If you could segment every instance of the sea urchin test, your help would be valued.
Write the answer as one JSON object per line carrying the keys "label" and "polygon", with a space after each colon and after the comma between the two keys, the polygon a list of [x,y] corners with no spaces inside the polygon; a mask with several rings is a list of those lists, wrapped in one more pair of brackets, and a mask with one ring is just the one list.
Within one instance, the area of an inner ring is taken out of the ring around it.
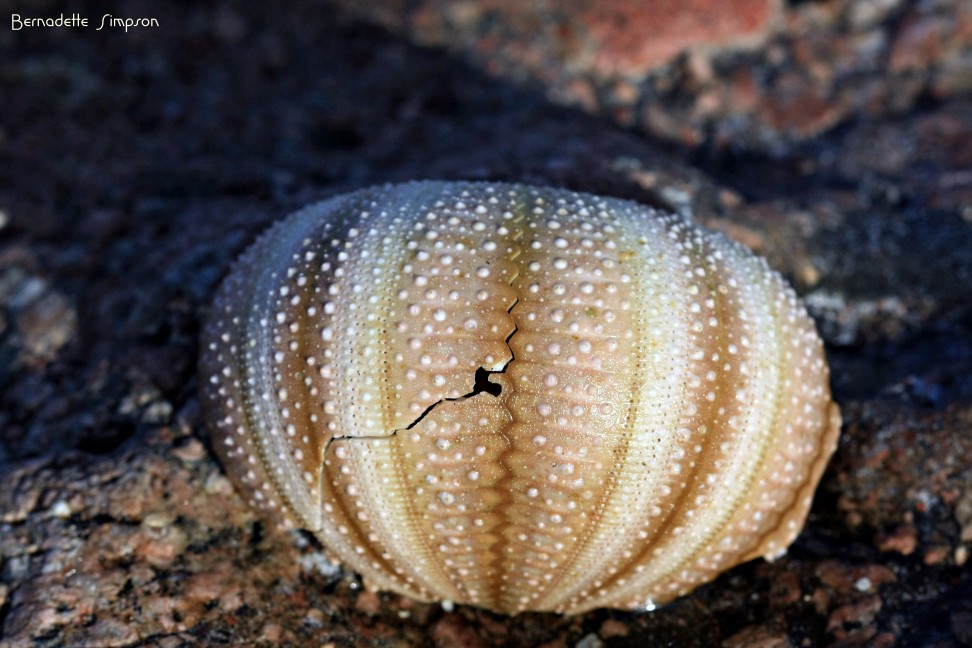
{"label": "sea urchin test", "polygon": [[229,475],[252,505],[274,521],[307,529],[372,587],[424,600],[450,600],[510,614],[539,609],[574,614],[599,607],[646,609],[684,594],[744,560],[779,557],[800,531],[840,429],[840,414],[830,395],[821,341],[795,293],[764,261],[726,238],[634,202],[525,185],[452,182],[421,182],[367,189],[310,206],[277,224],[241,256],[219,290],[202,338],[203,400],[215,447]]}

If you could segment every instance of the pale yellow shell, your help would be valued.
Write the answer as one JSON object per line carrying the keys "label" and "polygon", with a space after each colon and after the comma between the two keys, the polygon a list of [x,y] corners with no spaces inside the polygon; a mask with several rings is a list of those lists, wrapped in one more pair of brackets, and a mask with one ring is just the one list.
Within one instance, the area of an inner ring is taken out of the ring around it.
{"label": "pale yellow shell", "polygon": [[204,399],[215,447],[227,470],[249,501],[271,517],[308,529],[371,585],[424,600],[450,600],[512,614],[530,609],[578,613],[595,607],[652,608],[753,557],[778,557],[798,534],[839,432],[840,416],[830,397],[827,367],[815,328],[791,288],[760,259],[728,239],[633,202],[524,185],[426,182],[368,189],[308,207],[275,226],[240,259],[220,289],[203,337],[201,369]]}

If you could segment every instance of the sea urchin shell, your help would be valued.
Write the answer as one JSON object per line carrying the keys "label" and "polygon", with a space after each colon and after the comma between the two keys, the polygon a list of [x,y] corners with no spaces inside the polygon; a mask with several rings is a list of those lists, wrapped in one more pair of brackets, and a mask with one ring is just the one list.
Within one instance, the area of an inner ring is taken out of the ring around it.
{"label": "sea urchin shell", "polygon": [[424,182],[363,190],[308,207],[273,227],[241,258],[222,285],[203,336],[203,398],[217,451],[229,473],[250,502],[271,517],[309,530],[372,585],[423,600],[451,600],[509,613],[535,609],[575,613],[598,607],[649,608],[690,591],[727,568],[755,557],[775,558],[796,538],[839,432],[840,414],[831,399],[821,341],[795,294],[765,262],[726,238],[633,202],[524,185]]}

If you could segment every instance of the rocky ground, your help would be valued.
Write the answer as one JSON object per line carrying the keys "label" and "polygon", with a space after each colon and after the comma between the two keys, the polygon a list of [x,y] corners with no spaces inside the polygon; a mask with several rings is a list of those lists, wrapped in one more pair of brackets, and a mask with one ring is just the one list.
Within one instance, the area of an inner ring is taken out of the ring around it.
{"label": "rocky ground", "polygon": [[[38,28],[15,31],[0,23],[0,646],[180,646],[184,645],[477,646],[972,646],[972,280],[972,18],[964,1],[848,0],[726,3],[753,18],[632,57],[612,51],[611,21],[573,0],[553,26],[517,49],[516,2],[413,3],[375,19],[377,28],[310,0],[280,8],[216,0],[191,6],[117,2],[115,16],[155,16],[159,27],[128,30]],[[684,211],[756,249],[793,282],[822,329],[845,422],[841,443],[818,493],[808,526],[783,560],[742,565],[690,596],[648,614],[603,610],[577,617],[531,614],[509,619],[464,606],[450,609],[363,590],[357,577],[330,563],[310,535],[270,531],[238,499],[209,449],[196,394],[197,333],[212,291],[228,264],[268,224],[307,202],[369,184],[415,178],[523,180],[634,199]],[[84,10],[37,1],[29,15],[44,17]],[[603,4],[637,25],[629,2]],[[651,23],[659,40],[673,33],[664,23]],[[678,55],[685,42],[703,54]]]}

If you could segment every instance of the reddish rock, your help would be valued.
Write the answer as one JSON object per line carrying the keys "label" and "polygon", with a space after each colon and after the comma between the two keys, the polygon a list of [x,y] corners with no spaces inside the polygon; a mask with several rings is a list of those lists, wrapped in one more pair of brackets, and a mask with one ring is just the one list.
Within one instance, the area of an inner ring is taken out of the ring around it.
{"label": "reddish rock", "polygon": [[909,555],[914,552],[917,545],[917,531],[913,525],[908,524],[898,527],[889,534],[879,534],[876,540],[878,548],[882,551],[895,551],[903,555]]}
{"label": "reddish rock", "polygon": [[377,615],[381,609],[381,603],[377,594],[374,590],[363,590],[357,597],[355,601],[355,608],[359,611],[367,615],[372,616]]}
{"label": "reddish rock", "polygon": [[791,648],[792,644],[785,632],[762,626],[748,626],[727,639],[721,644],[723,648]]}
{"label": "reddish rock", "polygon": [[444,648],[475,648],[486,645],[475,629],[470,627],[460,615],[449,614],[436,623],[432,630],[432,638],[437,646]]}
{"label": "reddish rock", "polygon": [[794,136],[800,140],[820,133],[834,125],[847,115],[847,108],[842,99],[831,95],[829,88],[820,86],[794,74],[784,74],[774,85],[773,92],[764,91],[756,108],[756,114],[759,122],[776,131]]}
{"label": "reddish rock", "polygon": [[772,149],[822,133],[862,112],[876,117],[906,110],[924,95],[955,96],[972,88],[972,5],[962,0],[919,4],[905,11],[898,0],[877,3],[866,0],[784,3],[779,0],[647,0],[572,0],[522,3],[515,0],[421,0],[417,2],[362,3],[351,0],[333,0],[346,10],[427,45],[443,46],[473,60],[489,72],[519,82],[526,80],[543,85],[549,97],[692,146],[713,145]]}
{"label": "reddish rock", "polygon": [[780,574],[774,574],[771,581],[771,585],[770,596],[774,606],[783,607],[795,604],[800,601],[802,597],[799,575],[790,571],[785,571]]}
{"label": "reddish rock", "polygon": [[[780,8],[780,0],[606,0],[571,0],[564,2],[520,2],[516,0],[486,0],[458,3],[447,0],[425,0],[418,2],[360,3],[349,0],[338,0],[347,10],[375,21],[395,31],[407,33],[419,42],[472,51],[489,65],[502,61],[541,77],[556,78],[561,72],[554,70],[553,65],[572,65],[605,78],[626,77],[639,78],[691,48],[718,48],[756,42],[766,35]],[[500,62],[497,71],[506,67]]]}
{"label": "reddish rock", "polygon": [[879,586],[885,583],[894,582],[898,580],[890,569],[880,565],[869,565],[858,567],[850,567],[838,561],[826,561],[818,566],[816,571],[822,582],[843,596],[852,595],[854,591],[861,592],[869,592],[876,591]]}
{"label": "reddish rock", "polygon": [[960,3],[954,13],[933,3],[919,4],[909,11],[905,17],[891,47],[889,62],[890,68],[895,71],[911,71],[925,69],[934,64],[951,63],[949,58],[972,52],[972,7],[967,3]]}
{"label": "reddish rock", "polygon": [[747,42],[753,43],[765,36],[779,8],[778,0],[613,0],[600,2],[575,0],[580,21],[594,40],[595,53],[592,67],[596,73],[608,76],[619,75],[640,78],[653,69],[668,62],[678,54],[698,47],[715,49]]}
{"label": "reddish rock", "polygon": [[953,554],[952,548],[949,546],[938,545],[929,548],[925,553],[922,560],[925,565],[937,565],[949,559]]}
{"label": "reddish rock", "polygon": [[[905,533],[900,541],[878,540],[881,547],[911,550],[910,531],[892,531],[904,525],[913,525],[913,517],[947,513],[948,517],[954,516],[958,502],[954,493],[972,491],[972,440],[966,432],[972,424],[972,404],[960,401],[940,410],[924,411],[912,409],[901,410],[882,403],[843,408],[844,413],[850,423],[845,434],[845,452],[836,455],[834,486],[841,489],[838,503],[851,524],[864,523],[874,528],[891,530],[889,534]],[[950,546],[959,541],[958,533],[946,535],[937,529],[934,534],[917,537],[917,547],[927,552],[933,545],[921,543],[946,544]]]}
{"label": "reddish rock", "polygon": [[603,639],[608,639],[616,637],[627,637],[630,633],[630,629],[626,624],[614,619],[607,619],[602,623],[597,635]]}
{"label": "reddish rock", "polygon": [[855,646],[866,645],[877,633],[877,628],[874,622],[875,617],[882,607],[882,602],[879,596],[870,596],[856,603],[845,605],[832,612],[828,619],[827,630],[835,639],[839,645],[848,646]]}

